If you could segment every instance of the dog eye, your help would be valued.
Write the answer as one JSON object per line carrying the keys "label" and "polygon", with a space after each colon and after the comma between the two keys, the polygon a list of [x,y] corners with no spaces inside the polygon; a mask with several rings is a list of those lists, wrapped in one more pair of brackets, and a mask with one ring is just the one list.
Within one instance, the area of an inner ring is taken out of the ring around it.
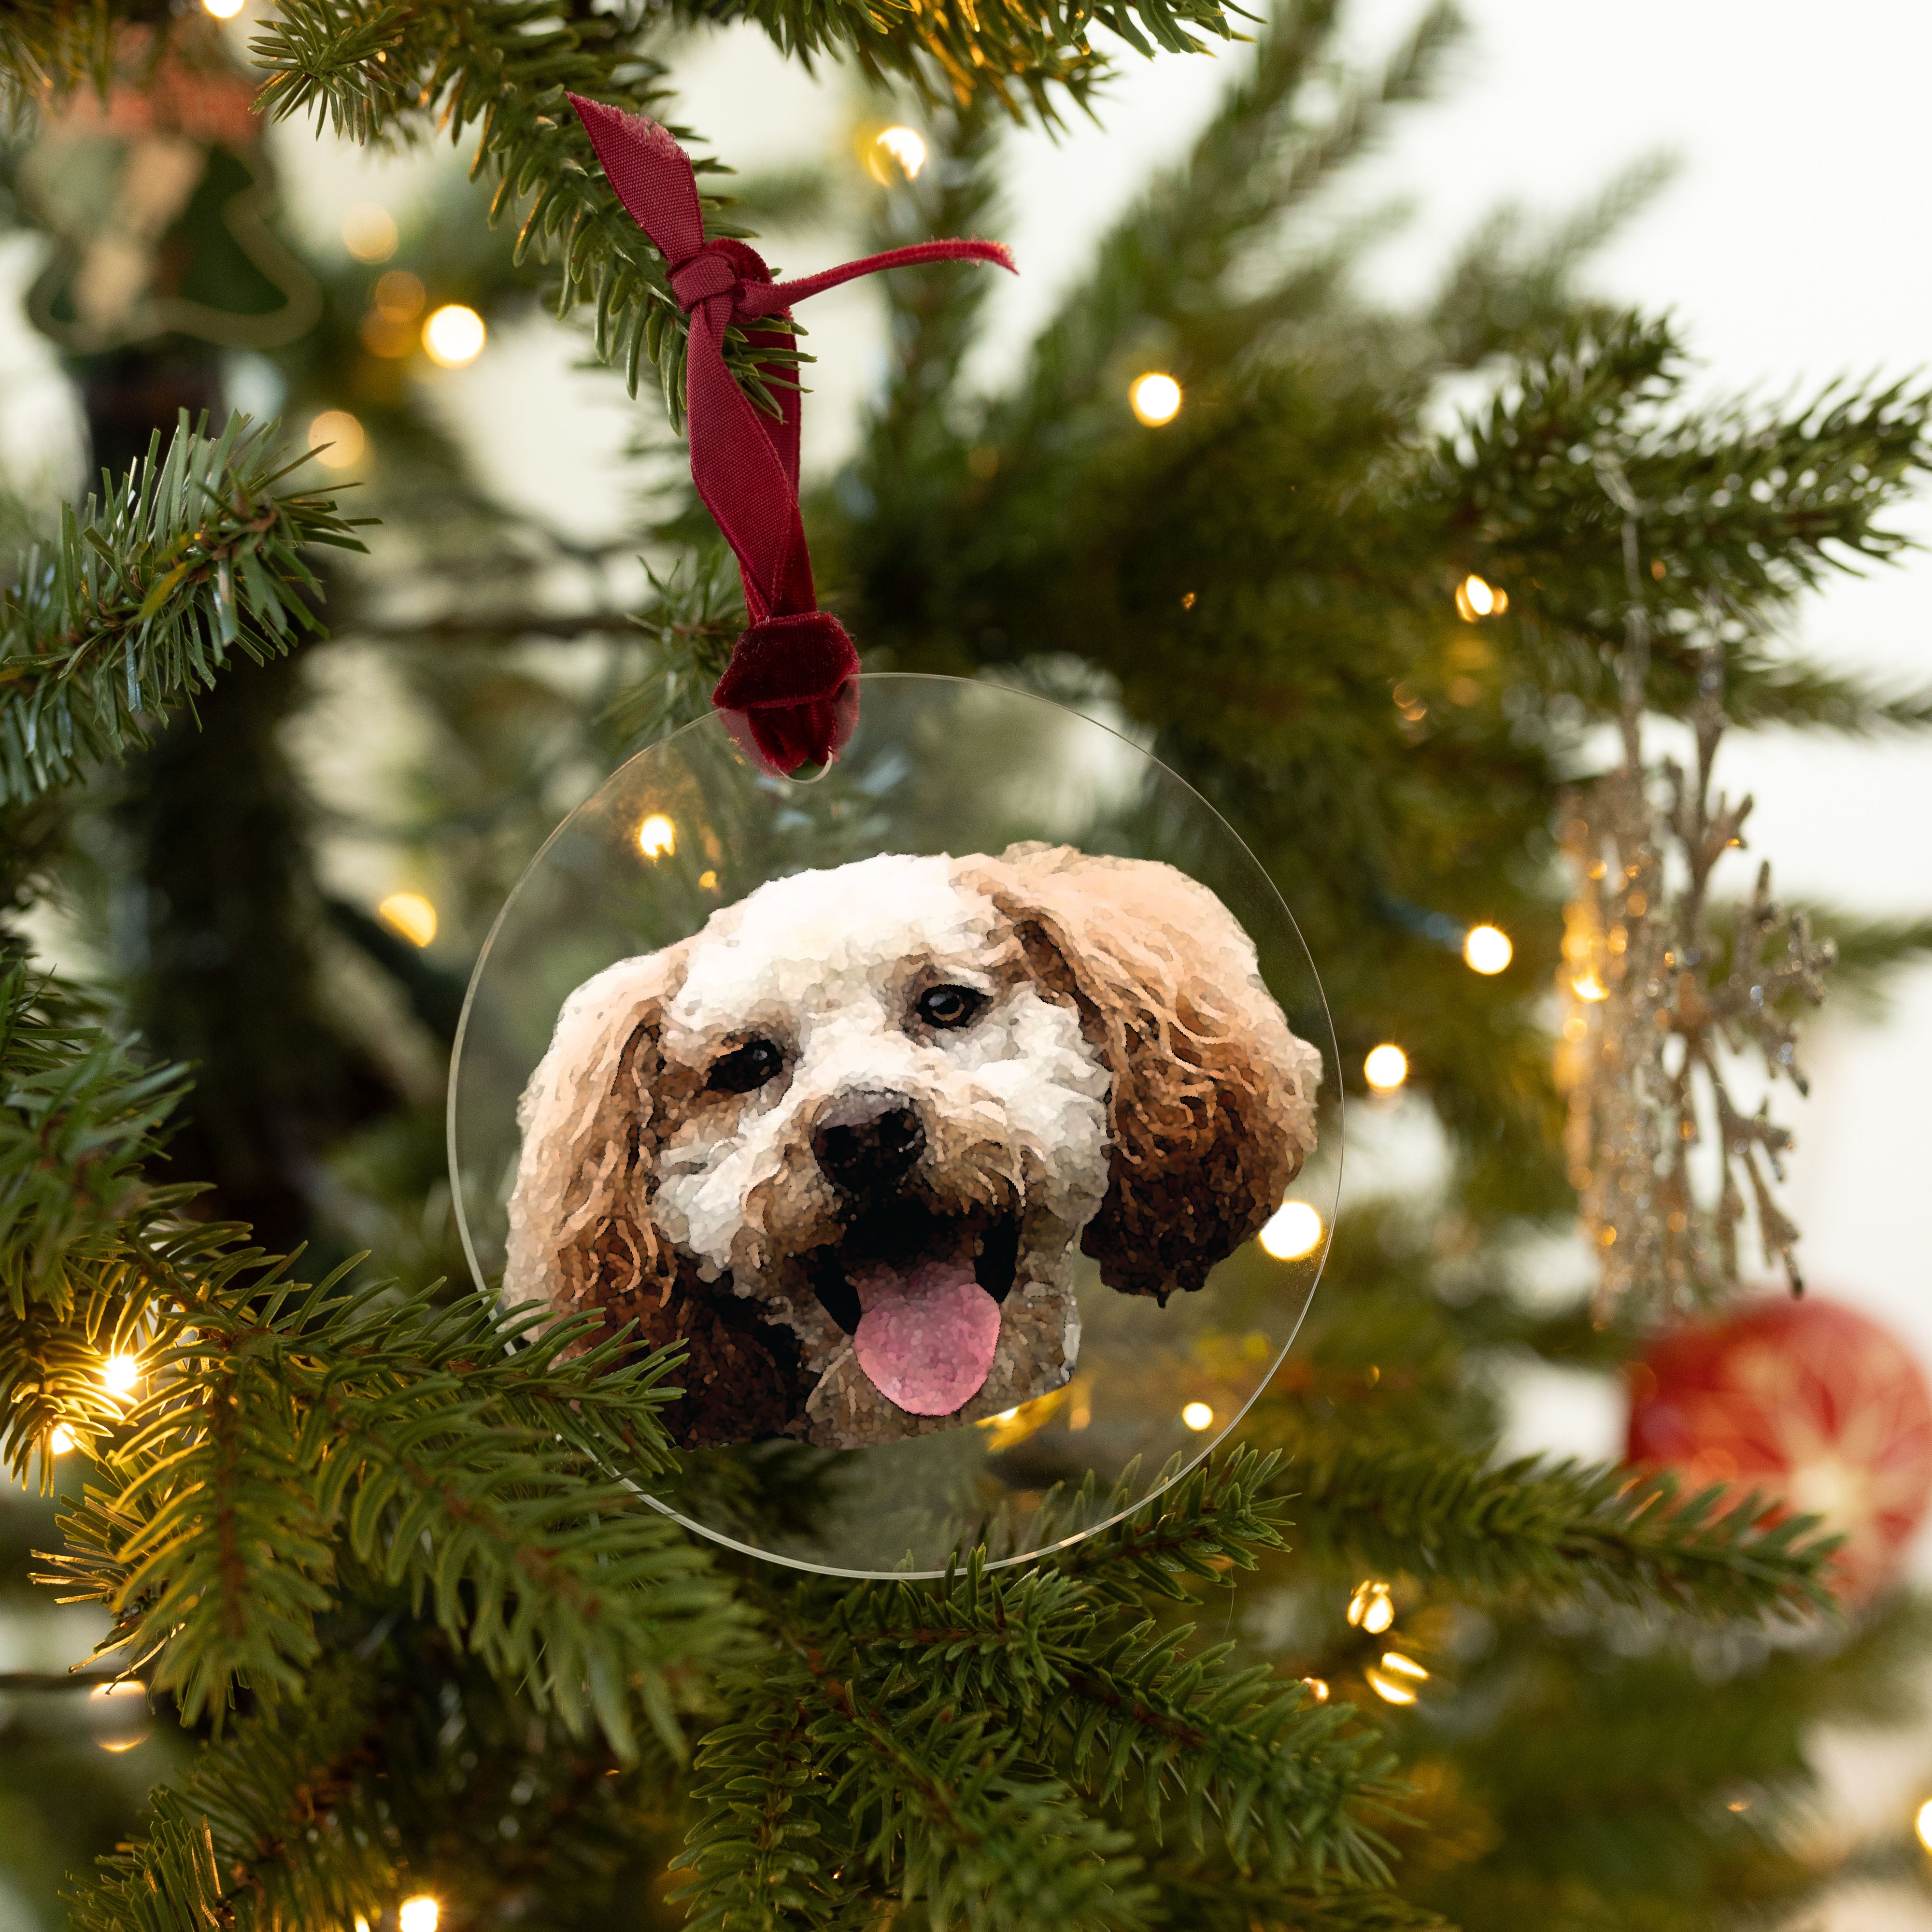
{"label": "dog eye", "polygon": [[930,988],[920,995],[916,1004],[917,1015],[924,1023],[938,1029],[957,1029],[969,1024],[985,1006],[988,996],[976,989],[947,983]]}
{"label": "dog eye", "polygon": [[734,1094],[749,1093],[764,1085],[780,1070],[784,1057],[778,1045],[766,1039],[758,1037],[723,1056],[712,1066],[706,1084],[708,1090]]}

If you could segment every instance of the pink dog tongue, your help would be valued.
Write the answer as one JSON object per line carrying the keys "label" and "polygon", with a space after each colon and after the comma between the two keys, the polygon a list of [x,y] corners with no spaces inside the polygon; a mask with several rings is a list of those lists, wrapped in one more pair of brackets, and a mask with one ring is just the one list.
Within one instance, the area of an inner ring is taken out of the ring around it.
{"label": "pink dog tongue", "polygon": [[969,1263],[925,1262],[907,1274],[882,1268],[854,1279],[862,1313],[854,1335],[855,1353],[865,1373],[889,1400],[909,1413],[930,1417],[951,1414],[972,1397],[986,1381],[998,1340],[1001,1317],[998,1304],[977,1284]]}

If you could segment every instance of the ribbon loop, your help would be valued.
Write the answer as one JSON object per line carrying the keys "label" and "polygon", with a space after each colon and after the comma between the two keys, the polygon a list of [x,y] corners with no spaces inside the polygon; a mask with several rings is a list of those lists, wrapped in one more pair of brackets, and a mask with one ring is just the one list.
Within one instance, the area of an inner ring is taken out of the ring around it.
{"label": "ribbon loop", "polygon": [[[799,391],[782,362],[760,362],[758,370],[780,404],[777,421],[764,418],[741,391],[724,361],[724,337],[730,327],[762,321],[789,323],[791,304],[859,276],[897,266],[945,260],[981,260],[1013,269],[1006,249],[985,241],[933,241],[892,250],[788,283],[776,283],[754,250],[729,237],[706,239],[692,163],[665,129],[650,120],[571,94],[614,190],[666,262],[672,294],[692,322],[686,362],[686,410],[694,482],[738,560],[751,622],[713,695],[713,703],[746,724],[760,756],[781,772],[830,761],[848,739],[856,718],[856,653],[836,620],[818,611],[798,502]],[[789,332],[771,327],[746,331],[754,351],[782,348]]]}

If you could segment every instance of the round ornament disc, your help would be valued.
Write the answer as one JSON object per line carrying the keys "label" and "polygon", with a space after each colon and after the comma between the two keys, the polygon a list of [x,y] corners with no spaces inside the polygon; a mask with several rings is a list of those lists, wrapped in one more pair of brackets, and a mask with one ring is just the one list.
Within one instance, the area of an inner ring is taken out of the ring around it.
{"label": "round ornament disc", "polygon": [[632,759],[558,828],[507,901],[475,969],[458,1036],[448,1103],[450,1163],[463,1239],[478,1288],[512,1306],[596,1313],[645,1346],[684,1345],[664,1421],[682,1452],[674,1477],[620,1472],[691,1528],[739,1550],[842,1576],[933,1575],[964,1554],[1018,1562],[1093,1533],[1176,1481],[1236,1424],[1289,1348],[1324,1261],[1341,1173],[1340,1080],[1334,1036],[1316,970],[1277,887],[1213,807],[1138,745],[1078,711],[994,683],[890,674],[864,677],[858,727],[835,766],[808,784],[766,771],[712,713]]}

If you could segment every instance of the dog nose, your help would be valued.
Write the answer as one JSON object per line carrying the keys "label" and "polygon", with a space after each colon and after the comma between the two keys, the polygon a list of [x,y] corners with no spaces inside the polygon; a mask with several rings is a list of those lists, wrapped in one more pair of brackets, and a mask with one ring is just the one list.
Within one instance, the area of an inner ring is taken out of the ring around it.
{"label": "dog nose", "polygon": [[840,1096],[818,1118],[810,1144],[820,1168],[839,1187],[850,1192],[879,1186],[898,1180],[911,1168],[924,1150],[927,1136],[910,1097],[900,1092],[874,1090],[857,1091]]}

